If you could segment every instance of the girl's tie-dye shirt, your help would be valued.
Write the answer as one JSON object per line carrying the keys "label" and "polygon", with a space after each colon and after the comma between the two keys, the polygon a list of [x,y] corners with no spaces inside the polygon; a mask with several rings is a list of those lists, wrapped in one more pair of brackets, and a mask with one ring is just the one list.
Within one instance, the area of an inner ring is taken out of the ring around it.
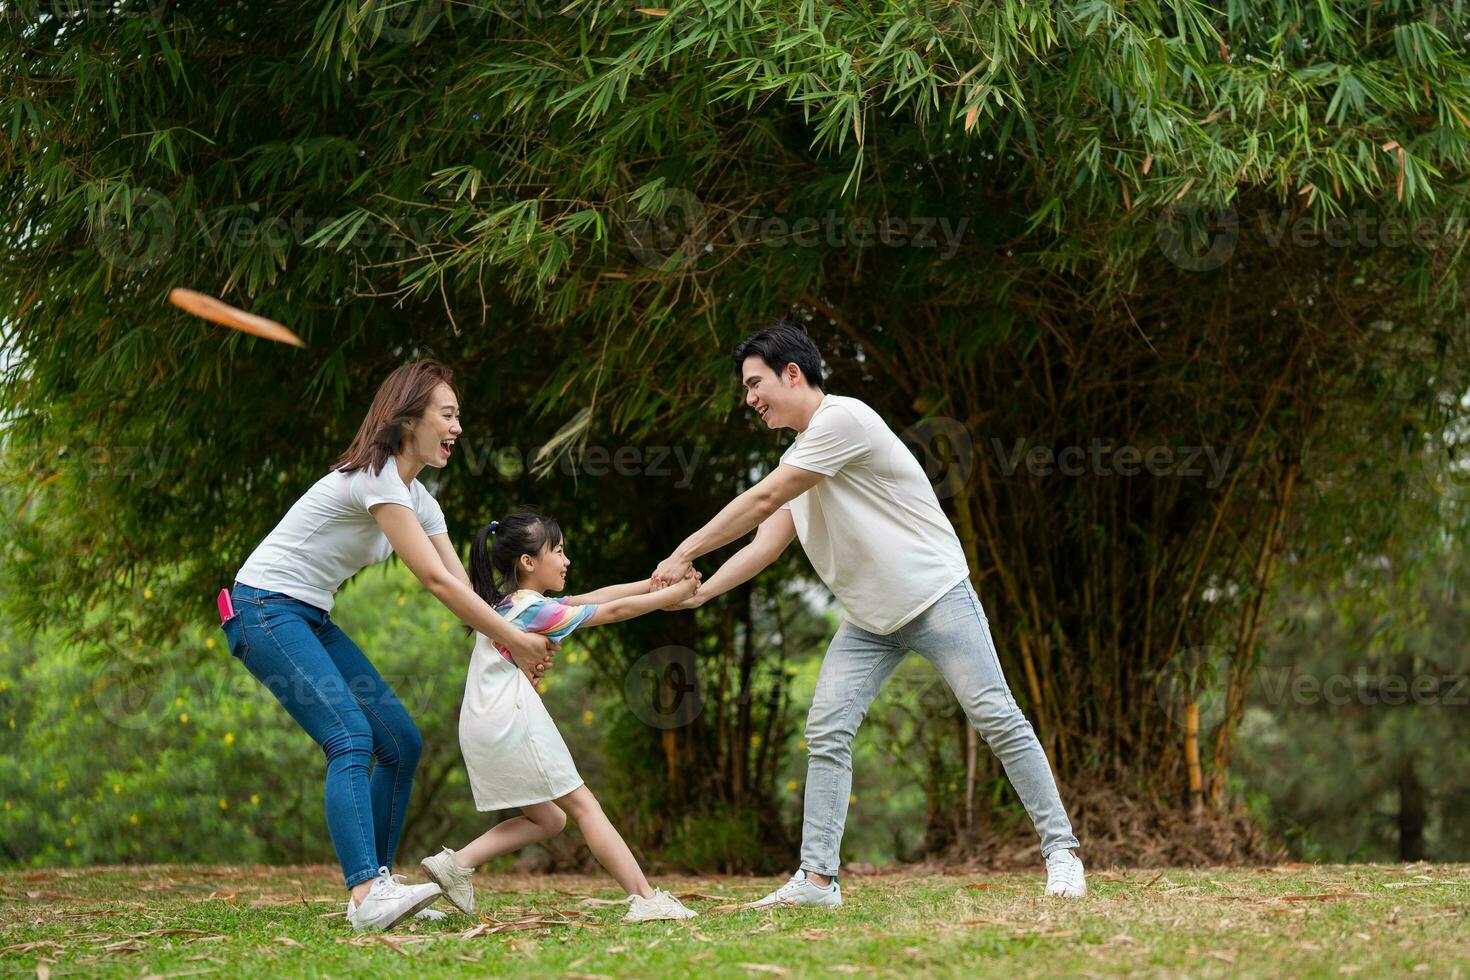
{"label": "girl's tie-dye shirt", "polygon": [[[512,625],[525,631],[544,635],[558,644],[593,616],[597,608],[596,604],[570,605],[559,599],[546,597],[532,590],[525,589],[510,593],[495,607],[496,611]],[[507,661],[515,663],[507,648],[496,642],[495,647]]]}

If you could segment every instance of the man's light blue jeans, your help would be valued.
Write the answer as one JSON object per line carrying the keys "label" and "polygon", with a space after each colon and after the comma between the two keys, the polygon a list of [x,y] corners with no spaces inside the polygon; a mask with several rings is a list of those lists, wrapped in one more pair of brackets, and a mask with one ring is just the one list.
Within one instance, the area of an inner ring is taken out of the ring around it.
{"label": "man's light blue jeans", "polygon": [[990,634],[988,620],[969,580],[958,584],[922,613],[890,635],[876,635],[844,621],[824,656],[806,730],[809,762],[805,792],[801,868],[820,875],[836,876],[851,787],[851,741],[876,695],[911,649],[935,665],[958,699],[970,722],[998,758],[1040,836],[1043,857],[1059,849],[1078,847],[1046,757],[1032,727],[1018,707],[1005,680]]}

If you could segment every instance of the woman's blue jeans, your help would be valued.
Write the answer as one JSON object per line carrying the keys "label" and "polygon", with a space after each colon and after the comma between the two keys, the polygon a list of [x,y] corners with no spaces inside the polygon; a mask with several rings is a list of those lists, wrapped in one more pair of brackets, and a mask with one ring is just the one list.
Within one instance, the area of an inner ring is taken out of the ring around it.
{"label": "woman's blue jeans", "polygon": [[327,823],[348,889],[377,876],[380,866],[391,869],[422,745],[419,732],[395,694],[355,643],[330,618],[328,612],[290,597],[237,583],[231,593],[236,615],[223,625],[231,653],[279,700],[299,726],[320,745],[326,757],[325,810]]}

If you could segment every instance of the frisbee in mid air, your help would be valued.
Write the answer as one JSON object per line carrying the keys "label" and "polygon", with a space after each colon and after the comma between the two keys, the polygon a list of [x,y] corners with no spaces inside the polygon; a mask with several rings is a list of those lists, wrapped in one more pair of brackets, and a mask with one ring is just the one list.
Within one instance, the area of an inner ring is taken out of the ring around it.
{"label": "frisbee in mid air", "polygon": [[173,288],[169,294],[169,300],[176,306],[192,314],[219,324],[267,339],[304,348],[305,344],[298,336],[278,322],[247,312],[207,295],[185,288]]}

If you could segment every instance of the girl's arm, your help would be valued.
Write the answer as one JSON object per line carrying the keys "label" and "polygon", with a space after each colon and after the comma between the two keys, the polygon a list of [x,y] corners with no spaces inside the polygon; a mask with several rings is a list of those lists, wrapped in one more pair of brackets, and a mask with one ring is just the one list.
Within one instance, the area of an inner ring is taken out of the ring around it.
{"label": "girl's arm", "polygon": [[570,596],[561,597],[559,601],[569,605],[578,605],[601,604],[636,595],[650,593],[650,583],[647,578],[639,581],[608,586],[591,592]]}
{"label": "girl's arm", "polygon": [[619,598],[598,605],[594,613],[582,625],[586,627],[625,621],[657,610],[673,608],[694,594],[699,585],[698,579],[691,576],[664,588],[651,592]]}

